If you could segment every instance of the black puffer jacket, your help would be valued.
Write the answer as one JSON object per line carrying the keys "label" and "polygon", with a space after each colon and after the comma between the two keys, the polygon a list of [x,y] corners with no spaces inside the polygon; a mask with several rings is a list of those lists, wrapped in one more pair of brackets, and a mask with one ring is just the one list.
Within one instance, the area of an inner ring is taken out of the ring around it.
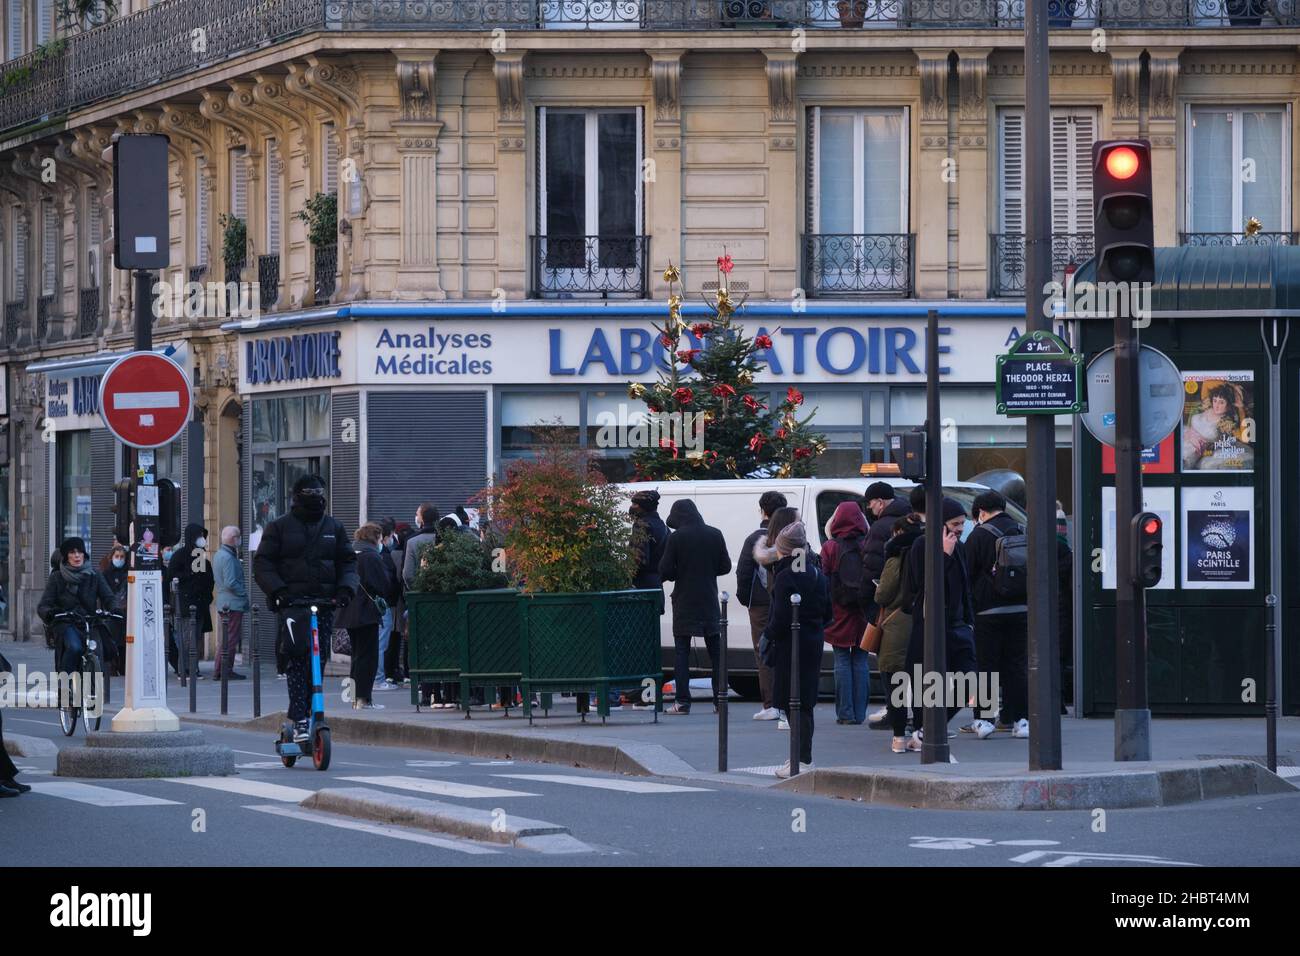
{"label": "black puffer jacket", "polygon": [[633,580],[633,587],[640,589],[661,588],[662,584],[659,569],[669,535],[669,531],[662,518],[655,511],[641,514],[634,522],[634,527],[639,529],[642,535],[636,575]]}
{"label": "black puffer jacket", "polygon": [[874,586],[868,583],[879,579],[884,567],[885,559],[885,547],[892,536],[894,527],[898,521],[912,511],[907,498],[895,497],[878,518],[870,521],[864,545],[864,576],[869,585],[869,598],[874,601]]}
{"label": "black puffer jacket", "polygon": [[254,580],[273,603],[277,597],[288,600],[313,598],[330,599],[342,590],[349,601],[357,590],[356,556],[345,530],[340,522],[327,514],[312,522],[295,507],[291,512],[267,525],[253,560]]}
{"label": "black puffer jacket", "polygon": [[335,626],[349,629],[365,627],[380,623],[382,618],[375,601],[381,598],[389,607],[395,601],[396,573],[390,555],[384,553],[368,542],[357,541],[355,545],[356,567],[360,588],[354,598],[334,619]]}
{"label": "black puffer jacket", "polygon": [[92,615],[97,609],[112,610],[114,596],[103,576],[89,565],[85,564],[75,583],[66,580],[61,567],[51,572],[38,606],[38,616],[47,624],[51,624],[55,615],[66,611],[79,610],[87,615]]}
{"label": "black puffer jacket", "polygon": [[720,633],[720,620],[717,577],[730,573],[732,565],[722,532],[716,528],[706,525],[694,502],[687,498],[673,502],[666,525],[675,532],[668,537],[660,567],[661,580],[675,582],[672,598],[673,616],[673,634],[681,636],[708,636]]}
{"label": "black puffer jacket", "polygon": [[[179,593],[181,613],[188,621],[190,606],[196,607],[202,632],[207,633],[213,630],[210,608],[214,593],[214,576],[208,551],[198,549],[196,542],[199,537],[207,537],[207,532],[201,525],[190,523],[185,529],[182,543],[174,553],[168,566],[169,578],[179,581]],[[197,564],[200,570],[194,570]]]}

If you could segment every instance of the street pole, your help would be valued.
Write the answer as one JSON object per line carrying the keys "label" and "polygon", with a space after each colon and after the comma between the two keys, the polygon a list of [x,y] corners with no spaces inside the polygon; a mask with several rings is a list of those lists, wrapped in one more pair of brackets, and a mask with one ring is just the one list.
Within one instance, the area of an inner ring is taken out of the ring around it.
{"label": "street pole", "polygon": [[[1030,415],[1026,416],[1027,462],[1024,476],[1027,494],[1028,610],[1029,770],[1061,770],[1060,677],[1058,618],[1058,566],[1055,533],[1056,449],[1054,416]],[[1051,331],[1052,233],[1051,199],[1048,4],[1044,2],[1025,3],[1025,92],[1026,332]]]}
{"label": "street pole", "polygon": [[721,638],[719,642],[719,649],[717,666],[718,674],[718,686],[717,709],[719,721],[718,728],[718,773],[727,773],[728,739],[729,726],[728,721],[728,679],[727,656],[728,616],[727,610],[729,595],[724,590],[721,594]]}
{"label": "street pole", "polygon": [[789,756],[791,777],[799,775],[801,743],[801,713],[802,707],[800,689],[800,615],[801,595],[796,592],[790,598],[792,607],[790,683],[787,712],[790,731],[790,745]]}
{"label": "street pole", "polygon": [[[926,433],[926,502],[924,630],[923,676],[920,687],[912,687],[914,705],[924,701],[925,678],[935,675],[946,689],[946,608],[944,585],[942,458],[940,442],[940,409],[939,390],[938,311],[931,308],[927,319],[926,386],[927,410]],[[924,708],[921,764],[948,763],[950,757],[947,731],[948,715],[944,695],[940,694],[940,706]]]}
{"label": "street pole", "polygon": [[[1282,573],[1283,551],[1280,527],[1275,524],[1270,526],[1270,585],[1267,597],[1267,614],[1265,656],[1265,677],[1266,757],[1269,771],[1277,773],[1277,723],[1280,693],[1277,664],[1281,654],[1280,595],[1283,586]],[[1283,494],[1282,456],[1282,379],[1280,366],[1289,337],[1289,320],[1272,319],[1271,334],[1265,332],[1265,320],[1261,320],[1261,335],[1269,360],[1269,449],[1269,502],[1281,502]]]}

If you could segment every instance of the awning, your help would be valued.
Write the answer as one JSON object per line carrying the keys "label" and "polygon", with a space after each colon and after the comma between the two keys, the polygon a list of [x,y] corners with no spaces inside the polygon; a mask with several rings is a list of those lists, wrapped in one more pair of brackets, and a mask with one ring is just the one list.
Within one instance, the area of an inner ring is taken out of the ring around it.
{"label": "awning", "polygon": [[[26,373],[43,373],[57,377],[61,377],[78,374],[98,374],[106,371],[114,362],[134,350],[114,352],[101,352],[90,355],[43,360],[25,366]],[[188,365],[188,342],[184,340],[156,346],[153,351],[170,358],[183,368]]]}

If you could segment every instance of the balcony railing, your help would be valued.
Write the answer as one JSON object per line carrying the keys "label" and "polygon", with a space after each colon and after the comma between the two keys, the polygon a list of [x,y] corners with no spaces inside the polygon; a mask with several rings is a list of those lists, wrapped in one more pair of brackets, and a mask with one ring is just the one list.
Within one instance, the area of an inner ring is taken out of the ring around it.
{"label": "balcony railing", "polygon": [[[1024,234],[991,234],[990,279],[990,294],[995,297],[1006,296],[1023,297],[1026,292],[1025,285],[1026,251]],[[1064,282],[1065,276],[1093,256],[1093,237],[1091,233],[1064,233],[1052,235],[1052,276],[1055,281]]]}
{"label": "balcony railing", "polygon": [[[683,31],[813,28],[865,30],[882,29],[1021,29],[1026,0],[800,0],[330,0],[168,0],[6,63],[0,71],[0,130],[9,130],[74,112],[100,100],[124,95],[305,33],[323,31],[646,30]],[[1300,0],[1049,0],[1049,23],[1056,28],[1140,28],[1293,27]]]}
{"label": "balcony railing", "polygon": [[1252,245],[1300,245],[1300,232],[1260,232],[1249,236],[1244,233],[1206,232],[1179,233],[1179,245],[1215,246]]}
{"label": "balcony railing", "polygon": [[98,334],[100,323],[101,293],[98,287],[80,288],[79,296],[78,335],[82,337],[92,337]]}
{"label": "balcony railing", "polygon": [[199,283],[203,282],[208,272],[208,267],[205,263],[201,265],[191,266],[188,270],[188,281],[192,283]]}
{"label": "balcony railing", "polygon": [[37,303],[37,324],[36,333],[38,342],[45,342],[48,336],[50,320],[56,315],[56,298],[54,294],[39,296]]}
{"label": "balcony railing", "polygon": [[16,346],[22,330],[26,323],[27,316],[25,300],[19,300],[5,303],[4,320],[5,342],[6,346],[12,348]]}
{"label": "balcony railing", "polygon": [[909,297],[914,287],[914,236],[903,234],[817,234],[804,236],[803,246],[804,264],[804,288],[809,295],[881,294]]}
{"label": "balcony railing", "polygon": [[337,244],[332,244],[325,246],[314,246],[314,295],[317,303],[327,302],[334,293],[336,284],[337,262]]}
{"label": "balcony railing", "polygon": [[535,236],[531,238],[533,272],[532,295],[544,297],[618,297],[645,298],[649,294],[647,285],[650,236]]}
{"label": "balcony railing", "polygon": [[260,308],[270,308],[278,301],[280,282],[280,255],[274,255],[263,255],[258,257],[258,275]]}

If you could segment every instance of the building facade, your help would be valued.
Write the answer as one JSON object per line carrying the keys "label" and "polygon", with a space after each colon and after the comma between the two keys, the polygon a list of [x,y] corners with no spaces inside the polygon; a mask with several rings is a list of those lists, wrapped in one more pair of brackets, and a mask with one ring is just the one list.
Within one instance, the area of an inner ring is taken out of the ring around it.
{"label": "building facade", "polygon": [[[601,412],[619,413],[628,380],[652,381],[662,360],[651,327],[666,311],[663,266],[679,263],[692,309],[717,281],[716,258],[732,257],[731,290],[747,297],[742,324],[774,336],[767,385],[802,389],[831,443],[823,471],[843,476],[884,455],[884,431],[923,419],[924,313],[941,309],[948,476],[959,479],[1023,463],[1024,426],[992,411],[994,356],[1023,330],[1023,3],[1018,0],[680,0],[395,4],[251,0],[131,4],[103,23],[58,24],[53,0],[0,0],[5,27],[0,86],[0,299],[4,304],[3,568],[8,632],[21,639],[36,632],[34,605],[59,538],[81,532],[97,560],[111,536],[110,489],[120,455],[97,418],[95,382],[115,355],[131,348],[132,280],[112,265],[110,144],[115,133],[164,133],[170,138],[170,253],[154,338],[192,373],[198,409],[185,438],[160,458],[160,473],[181,480],[186,519],[243,526],[252,544],[264,522],[283,512],[293,478],[310,470],[327,476],[335,512],[348,524],[389,515],[408,520],[420,500],[457,505],[530,447],[538,423],[559,423],[578,444],[594,447]],[[1253,240],[1294,244],[1294,129],[1300,25],[1292,0],[1079,0],[1052,4],[1053,263],[1061,278],[1091,256],[1091,142],[1136,135],[1153,143],[1158,245],[1238,243],[1250,216],[1263,224]],[[257,314],[232,315],[224,291],[196,297],[189,282],[256,286]],[[1070,504],[1071,425],[1058,419],[1059,496]],[[599,449],[611,478],[627,477],[626,451]]]}

